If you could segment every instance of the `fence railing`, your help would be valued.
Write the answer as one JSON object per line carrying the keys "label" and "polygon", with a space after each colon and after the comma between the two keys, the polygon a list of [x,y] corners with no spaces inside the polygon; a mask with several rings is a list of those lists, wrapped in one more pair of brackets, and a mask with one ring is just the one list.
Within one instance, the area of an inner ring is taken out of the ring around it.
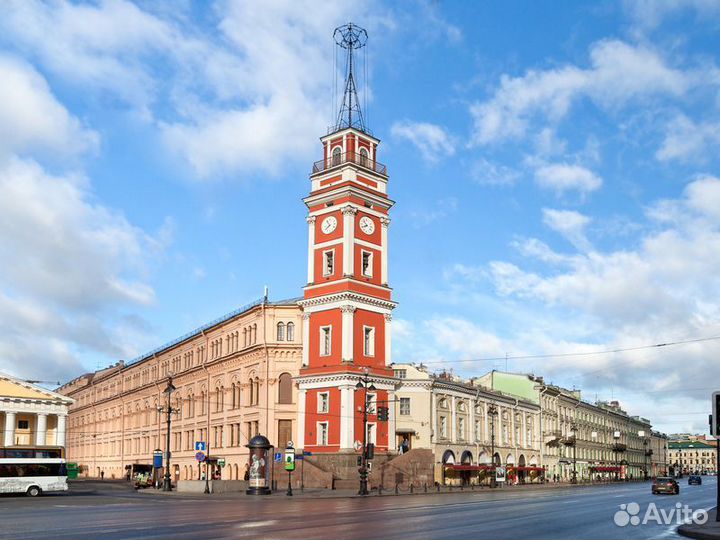
{"label": "fence railing", "polygon": [[387,176],[387,169],[386,165],[370,159],[366,156],[362,154],[354,152],[347,152],[345,153],[332,155],[326,159],[320,160],[314,163],[312,169],[312,174],[323,172],[347,163],[352,163],[381,175]]}

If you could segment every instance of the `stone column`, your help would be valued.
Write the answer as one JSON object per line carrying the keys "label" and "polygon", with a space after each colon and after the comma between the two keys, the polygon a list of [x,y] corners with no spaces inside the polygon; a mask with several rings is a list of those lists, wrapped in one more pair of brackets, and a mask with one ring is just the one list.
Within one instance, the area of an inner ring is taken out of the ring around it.
{"label": "stone column", "polygon": [[385,365],[389,367],[392,363],[392,359],[391,356],[392,352],[391,343],[391,328],[392,314],[384,314],[384,327],[385,349]]}
{"label": "stone column", "polygon": [[38,413],[36,421],[36,445],[41,446],[46,445],[47,421],[47,414],[43,413]]}
{"label": "stone column", "polygon": [[302,338],[303,342],[302,361],[302,366],[306,368],[309,364],[310,330],[310,313],[303,313],[302,317],[303,321],[303,334]]}
{"label": "stone column", "polygon": [[353,450],[354,434],[354,387],[348,386],[344,386],[340,388],[341,398],[340,423],[340,451],[346,451]]}
{"label": "stone column", "polygon": [[391,220],[388,218],[380,218],[381,228],[381,242],[382,246],[381,261],[381,284],[386,285],[388,284],[388,256],[389,252],[388,239],[388,229]]}
{"label": "stone column", "polygon": [[57,416],[57,428],[56,445],[64,447],[66,443],[66,425],[67,415],[62,414]]}
{"label": "stone column", "polygon": [[355,217],[357,213],[357,209],[349,205],[342,208],[343,222],[343,236],[344,240],[343,247],[343,276],[349,276],[354,274],[354,249]]}
{"label": "stone column", "polygon": [[298,392],[298,410],[297,435],[295,440],[297,448],[304,448],[305,424],[306,396],[307,390],[301,388]]}
{"label": "stone column", "polygon": [[14,436],[15,436],[16,417],[16,413],[8,411],[5,414],[5,423],[4,442],[4,446],[14,446],[15,442]]}
{"label": "stone column", "polygon": [[306,218],[306,220],[309,226],[308,239],[308,269],[307,280],[308,284],[314,283],[314,279],[315,239],[315,228],[316,216],[311,216]]}
{"label": "stone column", "polygon": [[352,362],[354,355],[353,337],[354,327],[354,313],[356,308],[354,306],[346,305],[341,307],[342,321],[341,337],[342,341],[341,360],[344,362]]}

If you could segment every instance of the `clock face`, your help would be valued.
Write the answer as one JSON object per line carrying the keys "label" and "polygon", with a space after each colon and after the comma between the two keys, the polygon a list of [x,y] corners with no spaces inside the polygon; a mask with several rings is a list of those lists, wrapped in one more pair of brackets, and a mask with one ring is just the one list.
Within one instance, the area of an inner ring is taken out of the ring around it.
{"label": "clock face", "polygon": [[359,226],[362,232],[369,235],[373,233],[375,229],[375,225],[372,219],[364,215],[359,222]]}
{"label": "clock face", "polygon": [[321,225],[322,232],[326,234],[332,233],[336,229],[337,225],[337,219],[333,216],[327,216],[323,221]]}

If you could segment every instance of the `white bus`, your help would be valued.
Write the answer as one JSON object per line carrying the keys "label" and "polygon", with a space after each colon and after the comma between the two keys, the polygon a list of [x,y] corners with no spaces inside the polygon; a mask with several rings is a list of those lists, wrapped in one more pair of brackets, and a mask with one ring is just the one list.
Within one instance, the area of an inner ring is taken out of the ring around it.
{"label": "white bus", "polygon": [[23,493],[33,497],[37,496],[45,492],[64,491],[68,490],[66,462],[60,451],[44,449],[7,449],[0,449],[0,493]]}

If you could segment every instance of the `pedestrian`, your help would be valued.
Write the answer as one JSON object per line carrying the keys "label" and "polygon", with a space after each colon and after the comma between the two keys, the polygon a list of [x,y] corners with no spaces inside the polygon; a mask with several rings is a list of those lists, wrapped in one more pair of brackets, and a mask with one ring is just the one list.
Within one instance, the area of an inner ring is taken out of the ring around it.
{"label": "pedestrian", "polygon": [[101,480],[104,479],[104,470],[101,470],[100,474]]}
{"label": "pedestrian", "polygon": [[250,469],[249,464],[246,463],[245,467],[244,480],[247,481],[249,480],[250,473]]}

